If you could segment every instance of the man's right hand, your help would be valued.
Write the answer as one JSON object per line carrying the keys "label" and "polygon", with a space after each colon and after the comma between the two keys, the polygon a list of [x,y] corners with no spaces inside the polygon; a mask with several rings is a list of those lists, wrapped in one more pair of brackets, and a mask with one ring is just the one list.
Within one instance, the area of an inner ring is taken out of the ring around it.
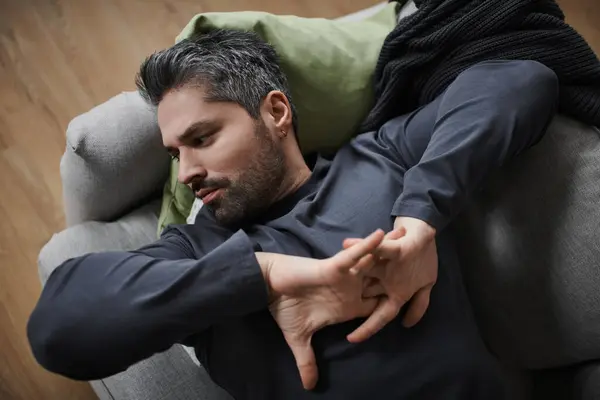
{"label": "man's right hand", "polygon": [[330,258],[321,260],[270,253],[255,253],[269,289],[270,302],[269,309],[284,335],[286,341],[290,347],[296,360],[304,388],[311,389],[316,385],[318,374],[315,356],[311,344],[312,334],[326,326],[368,316],[376,309],[378,298],[363,298],[363,276],[352,274],[349,270],[356,268],[361,271],[366,271],[375,264],[371,253],[380,245],[384,237],[384,231],[378,230],[349,249],[343,250]]}

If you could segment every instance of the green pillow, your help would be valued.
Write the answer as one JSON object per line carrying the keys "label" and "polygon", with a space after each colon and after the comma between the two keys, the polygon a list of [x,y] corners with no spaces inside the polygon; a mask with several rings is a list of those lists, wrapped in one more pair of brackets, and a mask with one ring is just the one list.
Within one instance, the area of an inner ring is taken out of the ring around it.
{"label": "green pillow", "polygon": [[[319,18],[302,18],[294,16],[278,16],[262,12],[208,13],[196,15],[177,37],[177,41],[214,29],[232,29],[254,31],[273,46],[279,55],[281,66],[288,79],[293,100],[297,108],[300,146],[304,154],[320,151],[335,150],[356,134],[359,126],[373,104],[372,76],[383,41],[396,24],[399,2],[391,2],[371,17],[358,21],[331,20]],[[174,161],[171,167],[171,176],[164,189],[162,207],[159,219],[159,234],[167,225],[185,223],[195,197],[189,188],[176,181],[178,164]]]}

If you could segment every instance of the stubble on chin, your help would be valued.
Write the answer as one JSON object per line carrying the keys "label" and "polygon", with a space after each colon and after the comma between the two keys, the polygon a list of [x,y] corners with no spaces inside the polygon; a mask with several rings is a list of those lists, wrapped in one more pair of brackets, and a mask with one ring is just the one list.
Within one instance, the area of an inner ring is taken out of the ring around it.
{"label": "stubble on chin", "polygon": [[242,202],[240,199],[232,198],[231,193],[227,193],[230,188],[225,192],[221,198],[217,199],[207,206],[212,213],[219,225],[227,227],[234,227],[239,224],[246,218],[246,213]]}

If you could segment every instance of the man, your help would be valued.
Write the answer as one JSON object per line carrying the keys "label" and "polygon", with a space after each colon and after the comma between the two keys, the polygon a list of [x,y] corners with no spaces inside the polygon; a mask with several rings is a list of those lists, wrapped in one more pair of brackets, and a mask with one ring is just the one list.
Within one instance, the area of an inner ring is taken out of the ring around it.
{"label": "man", "polygon": [[377,131],[360,134],[330,158],[320,157],[309,168],[295,138],[298,129],[289,89],[273,49],[250,32],[215,31],[152,55],[142,64],[137,83],[141,94],[155,106],[165,148],[179,161],[179,180],[191,187],[204,204],[193,225],[170,226],[157,242],[136,251],[90,254],[66,261],[51,274],[27,328],[35,358],[47,369],[77,379],[90,380],[109,376],[178,342],[194,346],[199,359],[214,380],[236,399],[504,399],[502,378],[479,336],[464,289],[448,225],[489,172],[539,140],[553,114],[557,96],[557,77],[540,63],[524,61],[495,61],[478,64],[463,72],[435,101],[407,115],[394,118]]}

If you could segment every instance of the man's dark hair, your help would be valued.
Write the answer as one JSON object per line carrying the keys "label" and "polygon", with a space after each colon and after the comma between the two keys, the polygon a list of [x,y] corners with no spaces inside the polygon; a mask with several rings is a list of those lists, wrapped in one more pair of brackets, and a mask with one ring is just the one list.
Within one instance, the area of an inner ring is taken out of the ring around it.
{"label": "man's dark hair", "polygon": [[291,106],[293,127],[297,135],[297,117],[286,78],[279,65],[278,57],[273,47],[264,41],[256,34],[249,32],[229,30],[214,30],[182,40],[170,48],[156,52],[148,57],[142,64],[136,78],[136,85],[139,92],[146,101],[156,107],[167,91],[190,85],[200,85],[207,91],[207,101],[217,101],[234,102],[242,107],[255,119],[259,119],[261,102],[270,91],[279,90],[285,94]]}

